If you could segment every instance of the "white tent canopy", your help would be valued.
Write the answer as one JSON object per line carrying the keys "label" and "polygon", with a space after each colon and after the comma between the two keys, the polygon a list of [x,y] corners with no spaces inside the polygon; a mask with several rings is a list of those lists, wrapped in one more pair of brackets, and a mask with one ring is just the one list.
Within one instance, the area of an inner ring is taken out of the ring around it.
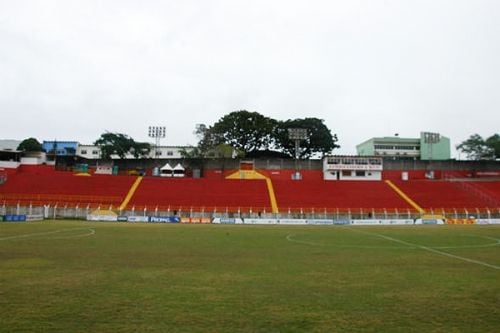
{"label": "white tent canopy", "polygon": [[184,177],[185,175],[185,169],[179,162],[173,169],[173,173],[174,177]]}
{"label": "white tent canopy", "polygon": [[160,176],[163,177],[173,177],[174,170],[170,164],[168,163],[167,163],[162,167],[160,169]]}
{"label": "white tent canopy", "polygon": [[167,163],[162,167],[160,169],[161,171],[165,170],[172,171],[174,170],[170,164],[168,163]]}
{"label": "white tent canopy", "polygon": [[185,169],[179,162],[173,169],[174,171],[178,171],[179,170],[184,171]]}

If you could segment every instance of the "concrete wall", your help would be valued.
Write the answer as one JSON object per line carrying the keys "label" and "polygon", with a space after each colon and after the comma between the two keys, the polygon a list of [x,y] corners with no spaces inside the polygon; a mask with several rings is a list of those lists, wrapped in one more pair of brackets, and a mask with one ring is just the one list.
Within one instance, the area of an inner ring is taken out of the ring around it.
{"label": "concrete wall", "polygon": [[[384,159],[383,166],[383,170],[404,170],[408,171],[415,170],[461,170],[484,171],[496,171],[500,170],[500,162],[492,161],[458,161],[454,160],[444,161],[399,160]],[[151,169],[155,167],[161,167],[168,162],[172,165],[179,163],[189,169],[205,169],[226,171],[238,169],[240,164],[240,159],[143,159],[141,160],[114,160],[113,164],[118,166],[120,170],[126,170],[140,168]],[[295,162],[293,159],[254,159],[256,169],[275,170],[293,170],[297,168],[301,170],[323,170],[323,164],[322,160],[303,160]],[[87,163],[91,167],[95,167],[100,160],[81,160],[77,163]]]}

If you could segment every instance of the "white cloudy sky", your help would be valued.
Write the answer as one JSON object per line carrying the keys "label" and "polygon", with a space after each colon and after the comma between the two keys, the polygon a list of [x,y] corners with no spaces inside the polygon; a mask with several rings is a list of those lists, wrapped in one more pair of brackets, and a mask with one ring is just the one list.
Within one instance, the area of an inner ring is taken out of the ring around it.
{"label": "white cloudy sky", "polygon": [[42,1],[0,0],[0,139],[22,139],[33,136],[40,140],[75,140],[85,143],[94,142],[104,130],[125,133],[140,141],[147,140],[148,125],[167,125],[167,137],[161,144],[180,145],[197,143],[193,131],[197,123],[212,124],[229,112],[244,109],[282,120],[293,118],[318,117],[337,135],[342,148],[335,153],[355,154],[355,145],[371,137],[398,134],[404,137],[418,137],[420,131],[436,131],[450,137],[454,146],[475,132],[487,137],[500,130],[500,1],[496,0],[224,0],[81,0],[48,0]]}

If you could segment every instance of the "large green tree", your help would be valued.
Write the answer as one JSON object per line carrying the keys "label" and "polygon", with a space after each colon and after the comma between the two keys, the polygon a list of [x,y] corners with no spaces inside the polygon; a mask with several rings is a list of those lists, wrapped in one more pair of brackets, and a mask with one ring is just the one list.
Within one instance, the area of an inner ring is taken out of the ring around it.
{"label": "large green tree", "polygon": [[42,146],[39,141],[35,138],[31,137],[26,139],[21,142],[17,148],[17,150],[21,151],[30,152],[38,152],[42,151]]}
{"label": "large green tree", "polygon": [[243,110],[232,112],[224,116],[212,126],[208,127],[197,127],[197,129],[203,137],[198,145],[203,152],[207,152],[215,147],[225,144],[232,147],[243,154],[268,149],[272,146],[273,140],[273,133],[277,126],[277,121],[256,112]]}
{"label": "large green tree", "polygon": [[498,158],[500,155],[500,134],[495,134],[486,139],[478,134],[473,134],[466,140],[455,147],[463,153],[465,153],[468,159],[477,160]]}
{"label": "large green tree", "polygon": [[144,157],[148,156],[151,150],[151,144],[142,142],[137,142],[127,135],[120,133],[115,133],[107,132],[102,134],[100,138],[93,143],[101,149],[101,157],[104,159],[110,159],[112,155],[118,155],[121,159],[125,158],[127,154],[132,154],[135,158]]}
{"label": "large green tree", "polygon": [[498,134],[494,134],[485,140],[486,143],[489,148],[492,149],[494,154],[493,157],[497,159],[500,158],[500,135]]}
{"label": "large green tree", "polygon": [[341,147],[337,143],[338,139],[335,133],[333,136],[329,128],[325,125],[323,120],[316,118],[305,118],[303,119],[286,120],[279,123],[275,132],[274,133],[276,148],[291,157],[295,156],[295,140],[291,140],[289,137],[289,129],[296,128],[301,128],[307,130],[307,136],[305,140],[300,141],[300,147],[299,158],[308,158],[314,155],[320,154],[322,156],[331,153],[333,149]]}

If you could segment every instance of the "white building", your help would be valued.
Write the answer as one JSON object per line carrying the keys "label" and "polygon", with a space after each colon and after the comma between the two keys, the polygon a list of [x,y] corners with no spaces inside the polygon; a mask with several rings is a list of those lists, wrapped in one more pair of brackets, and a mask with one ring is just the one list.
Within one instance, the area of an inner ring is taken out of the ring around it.
{"label": "white building", "polygon": [[323,168],[324,180],[382,180],[383,161],[381,157],[342,156],[326,156],[323,161]]}
{"label": "white building", "polygon": [[[184,150],[190,151],[191,147],[175,146],[160,146],[156,147],[152,147],[150,154],[145,158],[168,159],[178,159],[182,158],[181,152]],[[99,159],[101,155],[99,147],[94,145],[87,145],[79,144],[77,148],[76,155],[83,158],[92,159]],[[136,158],[131,154],[129,154],[124,158],[128,159],[132,159]],[[116,155],[111,155],[112,159],[117,159],[120,158]]]}

